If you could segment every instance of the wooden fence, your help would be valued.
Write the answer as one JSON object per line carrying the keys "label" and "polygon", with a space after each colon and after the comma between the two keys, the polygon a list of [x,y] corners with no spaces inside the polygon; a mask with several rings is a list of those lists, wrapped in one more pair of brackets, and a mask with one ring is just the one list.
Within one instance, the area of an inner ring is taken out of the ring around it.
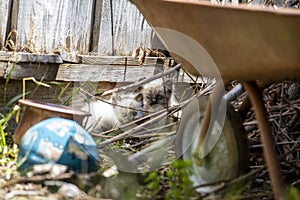
{"label": "wooden fence", "polygon": [[2,0],[0,3],[0,49],[6,49],[14,51],[24,51],[34,53],[51,53],[59,51],[82,54],[94,53],[100,55],[128,55],[132,49],[137,47],[142,43],[150,47],[153,36],[153,32],[143,17],[132,3],[128,0],[59,0],[51,1],[37,0],[33,1],[19,0]]}
{"label": "wooden fence", "polygon": [[39,0],[32,1],[22,0],[0,0],[0,7],[0,113],[4,114],[10,111],[11,101],[21,97],[23,84],[22,78],[33,77],[44,82],[51,83],[51,89],[35,85],[30,81],[26,81],[27,99],[62,104],[69,104],[79,108],[84,100],[78,90],[83,89],[93,95],[104,90],[111,89],[117,85],[138,81],[142,77],[148,77],[153,75],[156,65],[156,59],[147,58],[144,66],[140,67],[137,59],[131,58],[131,52],[142,44],[151,47],[156,39],[154,33],[136,7],[128,0],[53,0],[49,1]]}

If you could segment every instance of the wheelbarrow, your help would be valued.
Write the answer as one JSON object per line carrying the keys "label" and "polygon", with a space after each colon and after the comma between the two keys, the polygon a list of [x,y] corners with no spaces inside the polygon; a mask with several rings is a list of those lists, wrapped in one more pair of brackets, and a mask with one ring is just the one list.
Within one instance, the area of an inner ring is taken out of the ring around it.
{"label": "wheelbarrow", "polygon": [[[257,81],[269,82],[287,80],[300,80],[300,43],[296,41],[300,34],[300,12],[296,9],[281,9],[227,5],[229,6],[214,5],[204,1],[180,0],[131,0],[138,8],[174,57],[180,61],[184,69],[193,75],[215,77],[219,82],[226,83],[232,80],[239,80],[247,91],[257,119],[264,151],[264,156],[271,180],[272,187],[275,199],[279,199],[285,196],[285,190],[279,162],[276,152],[274,140],[271,133],[271,129],[267,119],[266,112],[262,98],[262,88],[258,86]],[[210,121],[210,115],[205,115],[202,127],[197,129],[199,138],[203,138],[208,130],[206,123]],[[222,94],[216,90],[223,90],[217,87],[214,93],[216,103]],[[211,102],[206,109],[210,113]],[[204,141],[198,140],[198,146]]]}

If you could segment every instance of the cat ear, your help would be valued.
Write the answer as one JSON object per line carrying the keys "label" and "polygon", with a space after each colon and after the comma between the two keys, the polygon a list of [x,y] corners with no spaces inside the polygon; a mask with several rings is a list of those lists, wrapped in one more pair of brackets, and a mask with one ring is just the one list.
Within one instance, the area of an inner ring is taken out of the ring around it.
{"label": "cat ear", "polygon": [[143,94],[141,93],[139,93],[135,98],[136,101],[141,102],[143,101]]}

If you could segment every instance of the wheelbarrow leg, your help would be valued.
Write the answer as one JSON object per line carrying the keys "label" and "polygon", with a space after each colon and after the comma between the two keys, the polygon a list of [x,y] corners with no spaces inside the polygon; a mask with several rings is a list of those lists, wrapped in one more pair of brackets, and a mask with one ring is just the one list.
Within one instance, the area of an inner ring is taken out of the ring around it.
{"label": "wheelbarrow leg", "polygon": [[272,186],[273,193],[276,200],[283,199],[285,195],[285,189],[281,172],[280,163],[276,151],[274,139],[272,135],[271,127],[270,127],[267,116],[263,101],[262,91],[255,82],[244,82],[243,84],[245,88],[248,93],[252,106],[253,106],[261,136],[261,139],[263,146],[264,157],[266,162],[270,177]]}

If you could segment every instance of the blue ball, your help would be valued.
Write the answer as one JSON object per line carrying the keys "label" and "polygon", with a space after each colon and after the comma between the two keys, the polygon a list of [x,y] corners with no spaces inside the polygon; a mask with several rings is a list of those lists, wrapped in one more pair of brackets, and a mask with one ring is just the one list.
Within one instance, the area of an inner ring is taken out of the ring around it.
{"label": "blue ball", "polygon": [[56,118],[49,118],[38,123],[29,128],[23,136],[19,145],[18,162],[18,170],[22,172],[27,169],[36,164],[40,164],[53,163],[65,165],[76,172],[87,173],[97,170],[100,159],[101,161],[95,142],[88,132],[73,120],[55,117]]}

